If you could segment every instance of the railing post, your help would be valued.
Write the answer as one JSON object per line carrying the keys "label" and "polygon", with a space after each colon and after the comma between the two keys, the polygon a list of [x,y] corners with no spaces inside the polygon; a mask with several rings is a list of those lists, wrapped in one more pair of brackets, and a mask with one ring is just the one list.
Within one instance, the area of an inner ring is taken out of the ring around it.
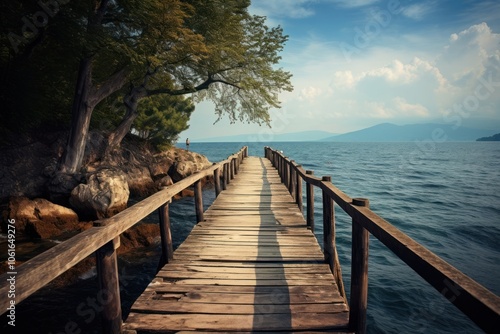
{"label": "railing post", "polygon": [[294,166],[294,162],[292,159],[289,164],[289,172],[290,170],[289,177],[289,183],[288,188],[291,195],[295,202],[296,200],[295,196],[296,194],[296,172]]}
{"label": "railing post", "polygon": [[222,190],[226,190],[227,188],[227,165],[225,162],[222,167],[222,182],[221,187],[222,185]]}
{"label": "railing post", "polygon": [[278,170],[281,181],[283,184],[284,179],[283,174],[283,157],[280,155],[278,155]]}
{"label": "railing post", "polygon": [[170,222],[169,209],[170,200],[158,208],[159,218],[159,222],[161,241],[162,254],[158,265],[157,272],[166,264],[170,262],[173,258],[173,247]]}
{"label": "railing post", "polygon": [[[303,208],[302,189],[302,178],[299,173],[295,173],[296,177],[296,202],[298,206],[300,211],[303,212]],[[298,168],[302,166],[300,165],[295,166]]]}
{"label": "railing post", "polygon": [[[104,300],[103,307],[101,314],[103,333],[117,334],[121,333],[122,323],[122,315],[120,295],[118,272],[116,250],[120,244],[120,237],[118,236],[105,244],[95,252],[96,256],[96,265],[99,287],[98,297]],[[93,223],[95,227],[105,226],[105,222],[97,221]]]}
{"label": "railing post", "polygon": [[230,184],[231,180],[230,172],[231,166],[230,161],[224,165],[225,169],[226,181],[225,180],[226,185]]}
{"label": "railing post", "polygon": [[283,182],[288,189],[289,187],[289,164],[285,157],[284,164],[284,182]]}
{"label": "railing post", "polygon": [[203,208],[202,191],[201,180],[199,180],[194,183],[195,207],[196,213],[197,223],[203,221]]}
{"label": "railing post", "polygon": [[234,160],[232,157],[229,164],[229,175],[230,173],[229,178],[230,180],[234,179]]}
{"label": "railing post", "polygon": [[[314,189],[313,185],[308,182],[306,182],[306,207],[307,213],[306,217],[307,225],[311,230],[314,234]],[[305,174],[313,176],[314,172],[310,170],[307,170]]]}
{"label": "railing post", "polygon": [[[335,270],[335,229],[334,206],[333,199],[323,190],[322,196],[323,198],[323,223],[324,249],[325,263],[328,263],[331,270],[334,274]],[[324,176],[321,181],[327,182],[331,182],[331,176]]]}
{"label": "railing post", "polygon": [[[352,225],[352,231],[351,284],[350,304],[349,325],[349,330],[362,334],[366,333],[366,318],[368,291],[368,264],[369,242],[369,232],[364,228],[353,218]],[[352,202],[354,206],[369,207],[369,199],[355,198]]]}
{"label": "railing post", "polygon": [[237,158],[233,158],[234,164],[234,175],[237,175],[239,170],[239,159]]}
{"label": "railing post", "polygon": [[221,192],[221,186],[220,171],[220,167],[214,170],[214,182],[215,192],[215,196],[218,197]]}

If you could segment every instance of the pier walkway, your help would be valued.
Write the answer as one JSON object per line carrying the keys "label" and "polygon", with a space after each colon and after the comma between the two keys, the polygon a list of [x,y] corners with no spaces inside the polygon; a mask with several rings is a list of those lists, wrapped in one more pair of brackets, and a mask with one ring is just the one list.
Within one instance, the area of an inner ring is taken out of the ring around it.
{"label": "pier walkway", "polygon": [[187,238],[174,253],[173,259],[160,270],[153,281],[133,305],[130,313],[123,327],[125,333],[140,333],[190,331],[250,332],[257,331],[347,331],[349,316],[346,300],[341,294],[316,238],[307,226],[302,213],[270,161],[264,158],[247,157],[241,165],[236,176],[219,195]]}

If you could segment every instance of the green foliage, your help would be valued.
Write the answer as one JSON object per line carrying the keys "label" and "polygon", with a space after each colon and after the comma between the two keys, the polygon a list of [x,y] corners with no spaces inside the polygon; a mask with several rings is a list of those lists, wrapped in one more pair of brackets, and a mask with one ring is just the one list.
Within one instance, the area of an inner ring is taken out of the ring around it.
{"label": "green foliage", "polygon": [[[92,88],[98,90],[118,71],[127,69],[127,84],[123,87],[115,87],[115,93],[98,103],[91,126],[109,132],[118,124],[126,111],[118,102],[135,87],[142,87],[145,92],[140,97],[160,95],[159,101],[172,96],[192,94],[193,103],[205,99],[214,101],[216,117],[227,116],[232,122],[240,121],[270,124],[269,109],[280,107],[279,92],[292,90],[291,74],[278,67],[279,55],[287,39],[280,27],[268,28],[263,17],[253,16],[248,13],[249,0],[95,0],[71,1],[60,5],[56,12],[32,34],[22,26],[27,21],[33,22],[37,13],[42,10],[37,2],[21,0],[17,1],[3,1],[0,5],[0,102],[3,114],[0,129],[30,130],[51,126],[68,128],[80,60],[86,58],[92,58]],[[157,124],[163,124],[167,116],[176,120],[177,114],[163,113]],[[11,33],[15,34],[23,40],[13,47]],[[180,128],[185,127],[184,118],[179,118]],[[105,10],[99,13],[96,9],[104,4]],[[154,103],[156,98],[139,105]],[[159,105],[157,111],[169,110]],[[140,119],[145,115],[141,108]]]}
{"label": "green foliage", "polygon": [[165,95],[143,98],[138,107],[139,114],[134,123],[133,128],[141,137],[149,141],[157,149],[162,150],[170,147],[178,138],[178,134],[189,128],[188,123],[191,114],[195,108],[191,99],[185,99],[181,97]]}

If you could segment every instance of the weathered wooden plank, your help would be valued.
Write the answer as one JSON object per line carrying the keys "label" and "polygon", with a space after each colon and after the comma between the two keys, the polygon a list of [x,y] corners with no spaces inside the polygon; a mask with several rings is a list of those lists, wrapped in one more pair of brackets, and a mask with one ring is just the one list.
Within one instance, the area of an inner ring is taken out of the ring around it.
{"label": "weathered wooden plank", "polygon": [[306,262],[300,263],[260,263],[238,262],[229,262],[225,261],[217,262],[195,261],[184,262],[176,261],[172,261],[167,268],[167,270],[171,266],[184,265],[188,266],[211,267],[215,267],[244,268],[260,269],[265,268],[276,268],[276,267],[285,269],[319,268],[319,270],[324,270],[324,268],[328,268],[328,265],[324,263],[318,264],[311,264]]}
{"label": "weathered wooden plank", "polygon": [[156,276],[166,279],[200,279],[204,278],[208,279],[241,280],[241,279],[248,280],[307,280],[307,279],[316,281],[325,280],[331,282],[335,279],[331,274],[313,273],[297,273],[261,272],[257,271],[253,273],[231,273],[209,272],[187,272],[164,270],[159,271]]}
{"label": "weathered wooden plank", "polygon": [[[165,282],[161,279],[156,279],[156,281],[148,286],[145,291],[147,293],[152,293],[156,295],[168,293],[179,293],[184,294],[192,292],[201,293],[213,293],[221,295],[227,294],[240,295],[251,294],[249,295],[256,296],[262,294],[271,294],[282,293],[284,287],[276,286],[259,286],[257,290],[254,286],[247,286],[241,285],[237,286],[217,285],[185,285],[169,282]],[[337,289],[332,289],[332,286],[318,285],[308,285],[306,286],[290,286],[286,287],[289,295],[314,295],[319,294],[326,298],[340,298],[340,295]]]}
{"label": "weathered wooden plank", "polygon": [[241,267],[223,267],[219,266],[187,265],[171,265],[164,269],[159,272],[168,271],[172,271],[182,273],[227,273],[250,274],[257,273],[262,274],[266,273],[273,274],[283,274],[297,273],[306,274],[310,273],[319,274],[330,274],[329,270],[320,269],[316,266],[292,268],[274,267],[249,268]]}
{"label": "weathered wooden plank", "polygon": [[[283,304],[276,304],[270,303],[264,304],[258,303],[254,300],[249,300],[248,303],[232,303],[229,299],[227,303],[217,303],[217,304],[195,300],[197,302],[186,302],[182,301],[160,300],[137,301],[132,308],[131,312],[165,314],[188,313],[209,314],[232,314],[236,315],[262,313],[280,315],[294,313],[318,313],[333,314],[348,311],[346,305],[342,303],[332,304],[326,303],[291,304],[287,301],[286,296],[282,296]],[[213,298],[217,301],[220,299]]]}
{"label": "weathered wooden plank", "polygon": [[[306,279],[237,279],[209,279],[170,279],[177,284],[194,285],[209,285],[213,284],[217,285],[244,286],[256,286],[260,285],[267,286],[289,286],[296,285],[300,286],[311,285],[335,286],[335,283],[330,280],[322,279],[324,280],[313,281]],[[164,278],[163,278],[165,280],[169,280]]]}
{"label": "weathered wooden plank", "polygon": [[309,330],[326,330],[344,328],[346,327],[345,312],[332,314],[296,313],[283,315],[279,317],[273,314],[266,314],[266,313],[246,315],[223,315],[216,314],[212,315],[206,314],[142,314],[133,312],[130,313],[124,328],[132,330],[168,331],[189,330],[196,330],[265,331]]}

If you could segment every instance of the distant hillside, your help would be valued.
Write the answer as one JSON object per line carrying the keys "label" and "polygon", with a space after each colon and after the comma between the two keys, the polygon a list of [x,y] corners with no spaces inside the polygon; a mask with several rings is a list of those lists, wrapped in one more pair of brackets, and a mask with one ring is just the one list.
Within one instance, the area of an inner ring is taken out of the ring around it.
{"label": "distant hillside", "polygon": [[491,134],[490,130],[479,129],[464,127],[459,127],[455,129],[453,125],[432,123],[424,124],[397,125],[389,123],[383,123],[372,127],[340,135],[335,136],[325,139],[326,141],[349,142],[406,142],[418,140],[451,141],[475,141],[477,138],[487,136]]}
{"label": "distant hillside", "polygon": [[248,134],[229,136],[224,136],[207,138],[192,140],[192,142],[260,142],[286,142],[295,141],[299,142],[306,141],[318,141],[330,137],[335,134],[329,132],[323,131],[307,131],[291,133],[281,134],[272,134],[272,129],[261,134]]}
{"label": "distant hillside", "polygon": [[492,136],[488,137],[483,137],[476,140],[478,141],[500,141],[500,133],[499,133],[497,134],[496,134]]}

